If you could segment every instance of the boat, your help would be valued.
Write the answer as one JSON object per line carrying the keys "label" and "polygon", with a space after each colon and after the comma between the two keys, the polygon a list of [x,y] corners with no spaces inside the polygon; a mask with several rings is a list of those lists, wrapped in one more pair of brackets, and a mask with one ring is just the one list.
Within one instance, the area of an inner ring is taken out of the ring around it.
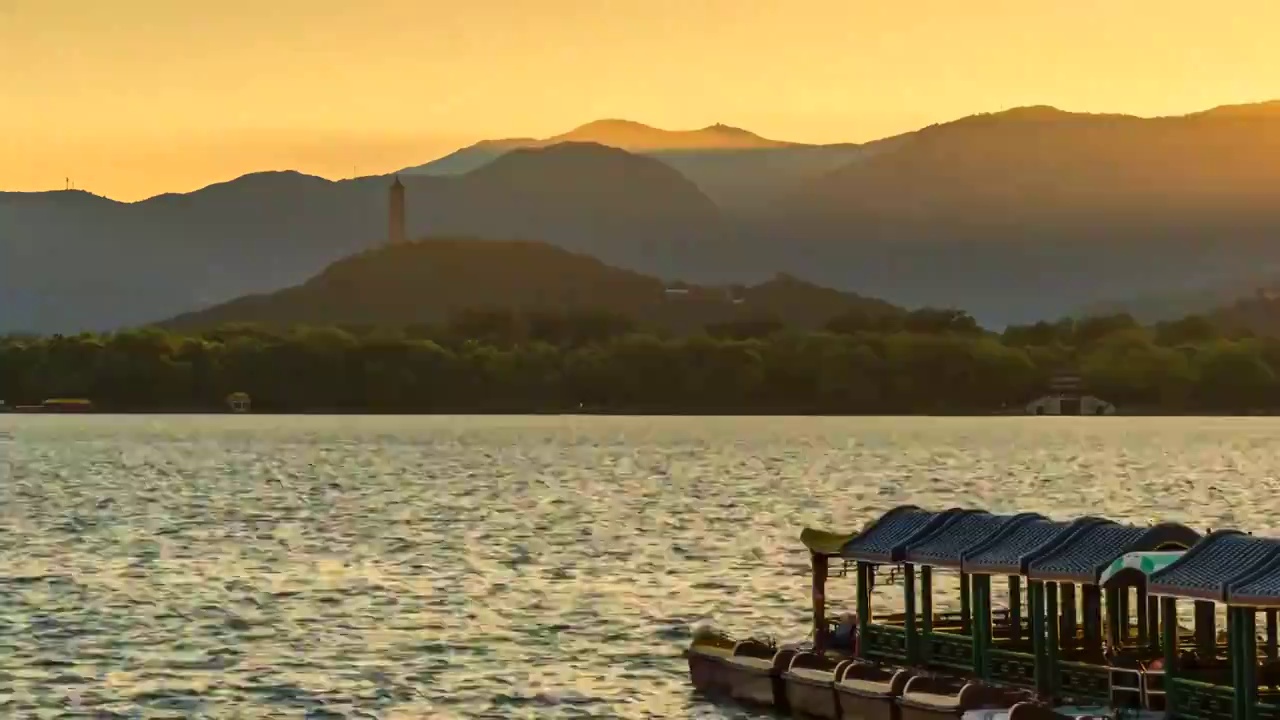
{"label": "boat", "polygon": [[[1057,521],[1032,513],[1005,515],[955,508],[935,513],[912,505],[890,509],[858,533],[844,534],[807,529],[800,536],[811,558],[812,639],[784,646],[768,639],[734,639],[711,630],[697,633],[687,653],[693,685],[697,691],[804,717],[838,720],[1044,720],[1103,717],[1202,720],[1280,720],[1280,647],[1276,617],[1280,610],[1280,541],[1224,529],[1204,535],[1178,522],[1137,525],[1093,517]],[[826,583],[852,574],[856,589],[855,610],[828,613]],[[960,612],[940,612],[934,602],[934,583],[941,573],[956,573],[960,581]],[[901,588],[900,607],[884,607],[876,592],[892,585]],[[1178,625],[1178,600],[1194,601],[1194,627]],[[1008,582],[1007,607],[996,607],[992,578]],[[1226,629],[1217,628],[1215,604],[1226,607]],[[1259,635],[1259,615],[1265,616],[1265,634]]]}
{"label": "boat", "polygon": [[[1159,600],[1162,659],[1158,677],[1148,677],[1149,686],[1158,686],[1166,712],[1175,717],[1198,717],[1213,720],[1269,720],[1280,717],[1280,674],[1277,670],[1277,611],[1280,607],[1280,540],[1256,537],[1234,530],[1214,531],[1172,563],[1150,575],[1147,592]],[[1195,629],[1187,640],[1176,629],[1178,601],[1193,601]],[[1216,606],[1225,606],[1226,632],[1218,632]],[[1264,613],[1266,634],[1261,644],[1257,635],[1257,613]]]}

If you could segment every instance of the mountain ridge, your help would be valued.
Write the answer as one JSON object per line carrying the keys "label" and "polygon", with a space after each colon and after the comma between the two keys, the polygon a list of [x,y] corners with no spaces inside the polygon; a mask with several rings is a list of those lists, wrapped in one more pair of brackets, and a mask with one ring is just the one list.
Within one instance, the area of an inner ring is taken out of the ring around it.
{"label": "mountain ridge", "polygon": [[243,296],[218,305],[151,323],[166,329],[206,329],[229,324],[255,324],[272,327],[335,324],[394,328],[443,322],[470,311],[498,311],[518,313],[605,313],[678,332],[695,332],[712,323],[776,321],[788,326],[815,329],[849,311],[876,315],[902,312],[900,308],[880,300],[824,288],[783,275],[752,286],[718,287],[667,281],[602,262],[594,257],[540,242],[456,237],[430,237],[402,244],[369,249],[335,261],[304,282],[272,293]]}
{"label": "mountain ridge", "polygon": [[[81,201],[91,196],[0,196],[0,331],[72,332],[105,329],[151,320],[159,306],[178,313],[254,292],[266,292],[301,282],[337,258],[386,242],[388,176],[333,181],[292,172],[269,172],[210,186],[191,193],[165,195],[134,203]],[[728,240],[719,211],[687,178],[656,160],[590,144],[567,144],[527,151],[470,176],[405,178],[410,235],[436,231],[496,237],[532,236],[665,276],[691,264],[712,265]]]}
{"label": "mountain ridge", "polygon": [[[969,117],[856,147],[794,146],[741,150],[632,152],[597,144],[572,142],[508,152],[479,171],[452,175],[401,175],[407,187],[409,234],[538,239],[652,276],[703,283],[756,282],[780,271],[820,285],[880,297],[903,306],[961,306],[992,327],[1058,316],[1100,301],[1182,291],[1208,282],[1245,287],[1251,270],[1280,265],[1280,113],[1265,104],[1160,118],[1066,112],[1042,105]],[[174,313],[299,283],[340,257],[374,246],[386,239],[388,175],[333,181],[292,171],[271,171],[132,203],[120,203],[80,191],[0,195],[0,331],[103,329],[145,320],[161,307]]]}

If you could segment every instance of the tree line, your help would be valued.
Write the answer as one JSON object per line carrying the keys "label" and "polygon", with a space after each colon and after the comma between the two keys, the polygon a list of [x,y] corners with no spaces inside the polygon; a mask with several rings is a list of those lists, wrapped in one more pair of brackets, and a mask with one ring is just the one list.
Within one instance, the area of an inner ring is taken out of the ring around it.
{"label": "tree line", "polygon": [[1280,407],[1280,340],[1224,331],[1202,316],[1144,327],[1125,314],[1048,322],[988,332],[961,310],[928,309],[896,314],[853,313],[837,317],[818,332],[799,331],[764,318],[709,326],[700,334],[677,336],[642,327],[625,318],[606,314],[524,315],[488,309],[461,313],[445,324],[392,329],[370,327],[303,327],[281,330],[237,324],[197,334],[175,334],[151,327],[108,334],[0,337],[0,397],[10,406],[59,397],[88,398],[102,411],[222,411],[231,392],[248,393],[256,412],[559,412],[876,414],[1016,412],[1046,391],[1052,378],[1061,372],[1079,374],[1089,392],[1116,404],[1122,412],[1258,412]]}

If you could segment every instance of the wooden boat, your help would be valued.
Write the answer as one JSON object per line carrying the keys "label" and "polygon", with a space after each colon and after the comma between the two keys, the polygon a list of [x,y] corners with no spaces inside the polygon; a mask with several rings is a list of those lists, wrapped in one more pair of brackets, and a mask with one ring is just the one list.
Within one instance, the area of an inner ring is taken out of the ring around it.
{"label": "wooden boat", "polygon": [[[901,506],[890,511],[853,536],[806,529],[801,538],[810,553],[812,570],[813,644],[780,648],[749,640],[734,642],[726,637],[695,639],[687,654],[694,686],[703,693],[730,697],[740,702],[771,707],[814,718],[876,720],[902,717],[958,717],[969,709],[992,706],[1008,707],[1023,697],[1023,693],[985,684],[972,677],[972,663],[962,663],[950,674],[921,659],[921,638],[931,638],[936,624],[939,633],[967,624],[966,614],[934,615],[928,579],[932,566],[958,566],[961,550],[988,542],[991,532],[1001,535],[1037,515],[997,516],[974,510],[927,511],[915,506]],[[856,566],[857,604],[855,641],[845,643],[826,615],[825,590],[832,561]],[[872,598],[879,565],[902,564],[905,604],[903,611],[873,616]],[[910,552],[924,562],[922,586],[917,587],[915,562],[904,562]],[[917,589],[924,600],[923,614],[917,607]],[[971,646],[959,655],[974,658]],[[971,639],[961,636],[959,642],[972,643]]]}
{"label": "wooden boat", "polygon": [[[907,505],[889,511],[853,536],[806,530],[801,537],[811,556],[812,643],[778,647],[771,642],[701,633],[688,652],[692,682],[701,691],[806,717],[836,720],[1062,720],[1095,716],[1213,720],[1280,720],[1280,645],[1276,620],[1280,609],[1280,539],[1258,538],[1235,531],[1220,531],[1203,536],[1176,522],[1140,527],[1093,517],[1061,522],[1033,514],[996,516],[982,511],[953,509],[935,513]],[[856,611],[833,623],[827,618],[826,581],[845,574],[855,568]],[[936,573],[959,572],[960,613],[937,613],[932,597]],[[901,577],[902,607],[882,610],[873,601],[879,577],[883,586]],[[1196,602],[1194,629],[1178,627],[1176,603],[1181,598]],[[992,577],[1004,576],[1009,583],[1008,608],[993,608]],[[1216,627],[1214,604],[1226,604],[1228,623],[1223,634]],[[1259,613],[1266,615],[1266,637],[1257,635]]]}
{"label": "wooden boat", "polygon": [[[789,707],[806,716],[835,720],[842,716],[838,683],[853,692],[877,682],[875,671],[889,670],[896,674],[906,669],[898,663],[905,659],[906,635],[915,624],[914,578],[904,575],[905,607],[901,614],[886,614],[881,623],[872,622],[872,593],[878,562],[900,563],[907,546],[946,525],[961,511],[929,512],[913,505],[895,508],[871,523],[858,535],[846,539],[836,548],[826,544],[834,538],[828,534],[802,536],[813,557],[813,605],[815,636],[813,651],[798,658],[799,662],[782,675]],[[825,585],[828,557],[834,557],[845,563],[853,562],[856,568],[857,626],[858,647],[829,653],[825,616]],[[897,695],[884,696],[887,717]],[[873,653],[884,652],[889,662],[887,669]],[[850,666],[856,654],[860,661],[855,668]],[[887,642],[877,644],[876,637],[887,637]],[[874,720],[878,716],[867,714],[865,720]],[[900,676],[899,683],[904,684],[907,676]],[[812,541],[816,537],[823,541],[820,545]],[[876,708],[863,707],[868,713]],[[884,636],[873,635],[883,630]]]}
{"label": "wooden boat", "polygon": [[1140,664],[1159,655],[1151,648],[1149,604],[1143,584],[1127,585],[1116,580],[1104,591],[1100,576],[1118,559],[1134,552],[1184,550],[1200,540],[1199,532],[1178,523],[1138,526],[1105,521],[1089,525],[1068,541],[1030,560],[1026,575],[1034,604],[1033,615],[1043,619],[1043,632],[1035,633],[1040,647],[1035,648],[1040,694],[1055,701],[1122,708],[1141,707],[1136,689],[1140,686]]}
{"label": "wooden boat", "polygon": [[[858,594],[858,616],[868,618],[859,631],[859,662],[846,669],[842,677],[834,686],[842,719],[893,720],[900,718],[956,717],[971,709],[990,706],[1009,707],[1022,695],[982,683],[975,673],[975,627],[989,627],[994,617],[997,624],[1009,621],[1007,612],[980,608],[976,621],[969,601],[968,578],[961,573],[961,612],[938,615],[932,603],[934,571],[958,571],[965,553],[1011,535],[1025,524],[1041,517],[1032,513],[1002,516],[974,510],[948,510],[921,531],[909,533],[886,523],[886,534],[901,539],[895,544],[870,538],[871,530],[846,546],[842,557],[858,562],[861,588],[873,588],[874,563],[901,562],[905,605],[900,639],[895,615],[887,623],[874,623],[869,590]],[[882,523],[890,519],[899,509],[882,518]]]}
{"label": "wooden boat", "polygon": [[787,710],[785,691],[781,683],[781,676],[797,653],[796,649],[778,649],[767,642],[752,638],[736,641],[726,636],[711,632],[695,636],[686,656],[688,661],[692,683],[697,690],[708,696],[732,699],[743,704]]}
{"label": "wooden boat", "polygon": [[[1148,695],[1155,686],[1166,713],[1173,718],[1206,718],[1226,720],[1270,719],[1280,717],[1280,674],[1277,670],[1277,611],[1280,607],[1280,540],[1256,537],[1232,530],[1214,531],[1172,563],[1149,576],[1148,593],[1158,599],[1163,662],[1159,672],[1146,671]],[[1192,643],[1184,644],[1177,630],[1177,601],[1187,599],[1194,601],[1195,628]],[[1218,634],[1215,605],[1226,605],[1227,628],[1225,637]],[[1257,631],[1257,612],[1265,613],[1266,633],[1260,658]]]}

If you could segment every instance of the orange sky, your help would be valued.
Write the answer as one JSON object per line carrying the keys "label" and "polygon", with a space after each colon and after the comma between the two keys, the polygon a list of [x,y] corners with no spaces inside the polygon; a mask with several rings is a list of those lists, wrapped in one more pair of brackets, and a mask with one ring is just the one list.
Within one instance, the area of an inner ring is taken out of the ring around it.
{"label": "orange sky", "polygon": [[817,142],[868,140],[977,112],[1030,104],[1147,115],[1178,114],[1224,104],[1280,98],[1280,2],[1273,0],[559,0],[0,0],[0,189],[60,189],[67,174],[82,188],[124,200],[190,189],[255,170],[292,168],[332,177],[379,173],[422,162],[476,139],[521,135],[548,136],[594,119],[618,116],[676,130],[722,122],[781,139]]}

